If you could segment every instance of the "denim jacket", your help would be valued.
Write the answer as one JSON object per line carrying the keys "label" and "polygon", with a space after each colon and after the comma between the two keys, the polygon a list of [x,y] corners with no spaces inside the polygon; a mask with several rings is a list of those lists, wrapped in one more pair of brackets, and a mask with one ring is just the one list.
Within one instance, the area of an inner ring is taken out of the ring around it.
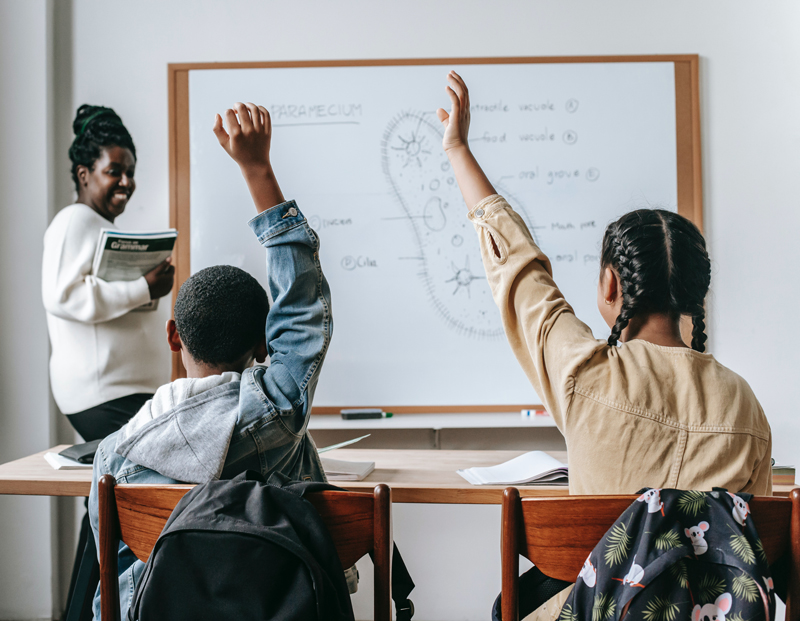
{"label": "denim jacket", "polygon": [[[265,476],[277,471],[292,479],[326,481],[315,445],[307,431],[308,417],[319,375],[332,333],[330,290],[319,263],[319,240],[292,200],[257,215],[248,223],[267,253],[268,281],[272,303],[265,326],[270,360],[270,367],[254,366],[209,389],[193,395],[131,432],[124,427],[102,441],[95,456],[88,512],[95,540],[98,541],[98,479],[110,472],[119,483],[164,484],[181,482],[200,483],[219,478],[230,478],[247,469],[259,470]],[[144,566],[123,543],[119,548],[119,583],[121,618],[125,619],[134,590]],[[94,618],[100,619],[99,587],[94,600]]]}

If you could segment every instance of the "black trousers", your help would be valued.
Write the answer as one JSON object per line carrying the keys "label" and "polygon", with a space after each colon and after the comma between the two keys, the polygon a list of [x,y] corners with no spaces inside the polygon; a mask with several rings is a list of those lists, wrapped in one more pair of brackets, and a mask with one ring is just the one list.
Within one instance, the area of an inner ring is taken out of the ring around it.
{"label": "black trousers", "polygon": [[[554,596],[573,583],[547,577],[535,566],[519,577],[519,586],[518,590],[519,598],[519,620],[531,613]],[[498,594],[492,609],[492,621],[501,621],[501,596]]]}
{"label": "black trousers", "polygon": [[68,419],[73,427],[82,437],[87,442],[104,438],[119,429],[129,421],[138,411],[153,395],[149,393],[137,393],[109,401],[83,411],[67,415]]}
{"label": "black trousers", "polygon": [[[65,621],[92,621],[92,603],[99,579],[99,567],[96,548],[91,531],[87,512],[82,521],[77,552],[73,568],[66,609],[64,617]],[[135,415],[144,403],[151,398],[153,394],[139,393],[113,400],[83,411],[66,416],[74,428],[86,442],[101,439],[116,431]]]}

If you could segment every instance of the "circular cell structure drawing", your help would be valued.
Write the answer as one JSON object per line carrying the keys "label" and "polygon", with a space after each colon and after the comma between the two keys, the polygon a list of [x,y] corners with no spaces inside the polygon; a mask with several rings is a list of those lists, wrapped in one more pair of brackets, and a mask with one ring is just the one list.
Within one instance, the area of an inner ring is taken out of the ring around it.
{"label": "circular cell structure drawing", "polygon": [[572,113],[577,112],[579,105],[579,100],[572,98],[566,101],[565,107],[567,112]]}
{"label": "circular cell structure drawing", "polygon": [[566,130],[563,135],[563,140],[565,144],[571,145],[576,143],[578,138],[577,133],[573,130]]}
{"label": "circular cell structure drawing", "polygon": [[596,168],[592,167],[586,170],[586,179],[591,182],[596,181],[600,176],[600,171]]}
{"label": "circular cell structure drawing", "polygon": [[[441,144],[442,136],[437,119],[431,113],[403,112],[388,123],[382,142],[383,171],[388,184],[401,209],[403,217],[391,220],[411,233],[418,248],[419,262],[414,262],[414,273],[418,275],[434,311],[449,328],[466,337],[480,339],[500,339],[503,335],[501,321],[484,274],[479,245],[474,236],[464,237],[473,227],[466,219],[463,201]],[[516,201],[514,205],[525,221],[530,221]],[[419,149],[408,150],[411,144],[419,145]]]}

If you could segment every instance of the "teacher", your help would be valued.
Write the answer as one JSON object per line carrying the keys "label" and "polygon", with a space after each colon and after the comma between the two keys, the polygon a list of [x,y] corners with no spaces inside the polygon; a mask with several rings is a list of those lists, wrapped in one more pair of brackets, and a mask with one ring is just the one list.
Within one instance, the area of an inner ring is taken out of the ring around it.
{"label": "teacher", "polygon": [[159,365],[153,363],[164,352],[157,337],[161,331],[156,313],[135,310],[151,300],[166,296],[173,287],[174,269],[169,259],[137,280],[106,282],[92,275],[92,267],[101,229],[111,228],[117,217],[122,214],[135,189],[136,150],[131,136],[118,115],[111,108],[83,105],[77,111],[73,126],[75,137],[69,151],[72,175],[77,193],[77,202],[64,208],[55,217],[44,235],[42,293],[51,345],[50,376],[53,395],[58,406],[85,441],[100,439],[124,425],[168,378],[158,373]]}

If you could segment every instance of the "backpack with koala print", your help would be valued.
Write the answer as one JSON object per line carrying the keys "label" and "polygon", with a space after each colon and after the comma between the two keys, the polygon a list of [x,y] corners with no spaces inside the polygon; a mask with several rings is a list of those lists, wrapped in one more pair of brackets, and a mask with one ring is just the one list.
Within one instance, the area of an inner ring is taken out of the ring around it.
{"label": "backpack with koala print", "polygon": [[588,557],[573,589],[562,609],[559,621],[619,621],[624,618],[633,621],[672,621],[688,619],[692,621],[768,621],[774,618],[775,602],[772,580],[764,549],[749,513],[750,494],[731,494],[724,490],[708,492],[665,489],[646,489],[607,532]]}

